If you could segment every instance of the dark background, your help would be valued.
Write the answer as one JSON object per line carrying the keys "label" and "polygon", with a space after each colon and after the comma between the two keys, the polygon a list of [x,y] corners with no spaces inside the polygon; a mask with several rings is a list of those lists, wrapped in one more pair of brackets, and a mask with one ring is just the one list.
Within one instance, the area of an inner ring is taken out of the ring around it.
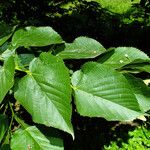
{"label": "dark background", "polygon": [[[16,25],[16,24],[20,27],[31,25],[38,26],[50,26],[54,28],[67,42],[71,42],[77,37],[81,35],[91,37],[99,41],[105,48],[121,46],[131,46],[136,47],[142,50],[148,54],[150,54],[149,50],[150,48],[150,4],[149,0],[143,0],[138,4],[134,4],[131,9],[123,14],[119,14],[111,12],[109,10],[102,8],[100,4],[95,2],[87,2],[84,0],[78,0],[78,2],[68,0],[73,3],[74,7],[67,9],[60,7],[64,4],[68,2],[67,0],[24,0],[6,0],[8,1],[0,0],[0,20],[10,25]],[[124,23],[124,19],[129,20]]]}

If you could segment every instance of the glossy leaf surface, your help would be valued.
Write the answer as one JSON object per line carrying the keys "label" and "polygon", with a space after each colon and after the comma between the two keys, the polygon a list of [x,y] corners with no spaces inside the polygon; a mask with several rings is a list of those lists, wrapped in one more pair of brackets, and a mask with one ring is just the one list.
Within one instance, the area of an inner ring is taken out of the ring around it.
{"label": "glossy leaf surface", "polygon": [[128,120],[132,120],[134,119],[141,114],[139,105],[135,96],[132,92],[132,91],[128,82],[123,75],[105,65],[100,64],[92,62],[90,62],[83,65],[82,69],[78,71],[73,74],[72,81],[76,106],[79,113],[84,116],[95,117],[103,117],[108,120],[118,120],[123,121]]}
{"label": "glossy leaf surface", "polygon": [[65,149],[63,147],[59,147],[51,144],[51,140],[50,142],[35,126],[30,126],[32,127],[29,127],[23,130],[24,129],[20,129],[16,131],[15,132],[11,140],[11,149],[14,150],[31,150],[29,149],[36,150],[61,150]]}
{"label": "glossy leaf surface", "polygon": [[73,135],[73,131],[71,121],[71,116],[72,112],[71,105],[71,94],[70,79],[69,75],[68,70],[65,66],[62,60],[58,58],[57,57],[47,53],[42,53],[38,59],[35,59],[30,63],[29,74],[22,78],[20,84],[19,82],[19,87],[15,94],[16,99],[19,101],[32,116],[32,117],[35,122],[43,124],[47,126],[51,126],[67,132]]}
{"label": "glossy leaf surface", "polygon": [[12,38],[12,45],[16,47],[22,46],[26,47],[33,46],[46,46],[48,45],[61,43],[63,42],[61,36],[55,31],[50,27],[26,27],[25,29],[21,29],[15,32]]}
{"label": "glossy leaf surface", "polygon": [[4,61],[4,63],[3,67],[0,68],[0,101],[1,103],[7,93],[13,85],[14,84],[14,80],[15,66],[14,59],[12,56],[8,58]]}
{"label": "glossy leaf surface", "polygon": [[142,111],[145,112],[149,110],[150,110],[150,87],[146,86],[144,82],[140,79],[139,78],[135,78],[135,77],[131,75],[125,74],[125,76],[129,83],[132,89],[132,90],[136,97],[138,101]]}
{"label": "glossy leaf surface", "polygon": [[94,58],[98,56],[107,50],[105,50],[105,49],[100,43],[93,39],[85,37],[79,37],[75,39],[73,43],[67,43],[64,45],[58,48],[63,51],[61,51],[61,52],[57,54],[59,56],[64,59],[81,59],[90,58]]}
{"label": "glossy leaf surface", "polygon": [[131,47],[119,47],[114,49],[113,49],[107,52],[101,57],[99,58],[98,62],[103,63],[101,64],[105,64],[113,68],[117,69],[122,67],[126,65],[139,60],[140,59],[142,61],[150,61],[150,58],[143,52],[135,48]]}

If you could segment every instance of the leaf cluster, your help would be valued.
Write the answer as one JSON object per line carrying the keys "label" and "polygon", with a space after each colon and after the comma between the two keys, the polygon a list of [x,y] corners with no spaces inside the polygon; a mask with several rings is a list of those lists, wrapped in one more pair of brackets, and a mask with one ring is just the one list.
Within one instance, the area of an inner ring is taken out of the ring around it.
{"label": "leaf cluster", "polygon": [[[59,150],[63,149],[63,140],[59,137],[63,134],[70,134],[74,140],[75,138],[74,129],[75,127],[71,117],[76,113],[82,116],[94,118],[95,117],[104,118],[109,121],[132,121],[138,118],[145,121],[150,109],[150,88],[145,84],[143,80],[136,77],[139,73],[144,72],[148,74],[150,73],[150,58],[143,52],[138,49],[131,47],[121,47],[106,49],[99,42],[94,39],[86,37],[78,37],[71,43],[66,43],[59,34],[50,27],[39,27],[29,26],[22,29],[16,29],[14,27],[10,33],[1,37],[0,42],[1,49],[0,58],[1,61],[0,72],[0,132],[1,147],[3,150],[7,146],[14,150],[23,149],[21,150],[31,149],[40,150],[53,149]],[[56,128],[58,131],[54,132]]]}

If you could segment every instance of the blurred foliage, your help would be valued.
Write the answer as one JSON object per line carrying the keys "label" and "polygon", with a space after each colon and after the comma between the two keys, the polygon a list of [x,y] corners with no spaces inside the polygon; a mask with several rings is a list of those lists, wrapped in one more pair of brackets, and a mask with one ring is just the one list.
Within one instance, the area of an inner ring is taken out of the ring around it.
{"label": "blurred foliage", "polygon": [[6,0],[8,1],[0,0],[0,19],[4,22],[8,24],[21,26],[21,27],[29,25],[40,26],[51,26],[60,33],[63,39],[69,42],[73,41],[76,37],[81,36],[87,36],[95,39],[99,41],[107,48],[111,46],[113,47],[122,46],[132,46],[141,49],[149,54],[149,49],[150,47],[149,42],[149,38],[150,32],[150,0],[108,0],[61,0],[33,0],[35,1],[25,0],[20,1],[18,0]]}
{"label": "blurred foliage", "polygon": [[145,128],[141,126],[142,127],[137,127],[135,130],[131,131],[129,131],[128,136],[129,134],[129,139],[125,142],[126,141],[122,141],[124,140],[120,138],[117,138],[117,140],[110,142],[112,143],[108,146],[104,146],[104,149],[107,150],[116,150],[118,149],[125,150],[129,149],[127,150],[143,150],[150,149],[150,130]]}
{"label": "blurred foliage", "polygon": [[101,6],[102,4],[102,7],[107,9],[112,12],[116,13],[121,14],[125,13],[131,9],[132,5],[137,3],[137,4],[141,1],[139,0],[131,0],[133,1],[129,0],[86,0],[89,1],[93,1],[98,2]]}
{"label": "blurred foliage", "polygon": [[[64,141],[66,150],[148,150],[150,147],[150,118],[147,118],[147,122],[143,122],[139,120],[136,120],[132,122],[117,122],[115,121],[109,122],[102,118],[95,118],[83,117],[76,114],[73,114],[73,119],[75,134],[76,137],[74,141],[70,140],[69,136],[65,136],[65,140]],[[146,149],[141,149],[144,148]]]}

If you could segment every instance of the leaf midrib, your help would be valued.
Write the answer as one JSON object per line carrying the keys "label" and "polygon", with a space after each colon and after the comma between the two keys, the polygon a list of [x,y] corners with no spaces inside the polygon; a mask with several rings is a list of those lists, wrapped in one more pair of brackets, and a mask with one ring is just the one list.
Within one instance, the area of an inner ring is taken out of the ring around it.
{"label": "leaf midrib", "polygon": [[[36,140],[37,139],[33,137],[31,133],[30,135],[30,131],[29,133],[28,128],[27,128],[23,131],[27,131],[26,132],[35,142],[35,144],[36,142],[39,147],[40,148],[44,150],[41,146]],[[29,126],[29,128],[30,128],[30,127]],[[44,135],[43,134],[43,136],[44,136]],[[46,137],[45,136],[45,138],[46,138]],[[49,143],[50,145],[50,142]]]}
{"label": "leaf midrib", "polygon": [[[44,95],[45,95],[47,100],[46,100],[47,102],[49,98],[46,92],[45,91],[44,93],[42,88],[36,80],[33,75],[30,75],[32,78],[36,83],[41,90]],[[58,108],[57,110],[57,108],[51,99],[50,102],[51,102],[58,113],[64,121],[68,128],[69,127],[69,130],[72,132],[70,129],[71,128],[67,125],[66,121],[62,115],[61,114],[59,110]]]}

